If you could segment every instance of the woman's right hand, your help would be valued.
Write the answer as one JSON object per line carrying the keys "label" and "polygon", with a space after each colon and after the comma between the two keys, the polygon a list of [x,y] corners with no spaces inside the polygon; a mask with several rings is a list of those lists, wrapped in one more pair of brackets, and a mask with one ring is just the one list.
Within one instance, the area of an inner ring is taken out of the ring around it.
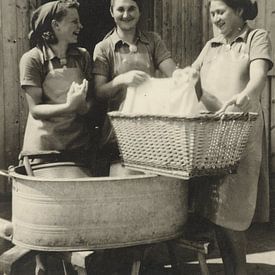
{"label": "woman's right hand", "polygon": [[134,70],[130,71],[120,75],[117,77],[119,82],[127,87],[137,87],[149,78],[149,75],[146,73],[142,71],[137,70]]}
{"label": "woman's right hand", "polygon": [[77,112],[86,100],[87,93],[88,89],[88,82],[85,78],[82,83],[83,84],[78,84],[74,82],[71,85],[69,91],[67,95],[67,99],[66,103],[70,111]]}

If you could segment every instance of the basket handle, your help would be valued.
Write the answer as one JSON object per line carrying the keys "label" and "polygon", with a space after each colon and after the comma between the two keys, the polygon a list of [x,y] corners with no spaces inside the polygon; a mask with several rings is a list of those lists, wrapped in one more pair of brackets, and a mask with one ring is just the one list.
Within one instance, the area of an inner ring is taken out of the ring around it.
{"label": "basket handle", "polygon": [[[220,110],[217,111],[216,114],[219,115],[225,112],[225,111],[228,107],[232,105],[236,105],[237,107],[237,103],[238,95],[234,95],[231,99],[224,103]],[[248,101],[250,100],[250,98],[247,94],[246,96]]]}
{"label": "basket handle", "polygon": [[219,110],[214,114],[219,115],[220,115],[224,113],[228,107],[232,105],[236,105],[236,100],[238,99],[234,96],[233,98],[228,101],[224,103],[220,110]]}

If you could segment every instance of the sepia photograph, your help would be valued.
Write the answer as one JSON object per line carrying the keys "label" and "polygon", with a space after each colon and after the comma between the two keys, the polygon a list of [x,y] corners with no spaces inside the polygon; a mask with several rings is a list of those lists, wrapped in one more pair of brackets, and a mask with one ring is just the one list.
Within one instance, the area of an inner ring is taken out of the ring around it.
{"label": "sepia photograph", "polygon": [[275,4],[274,0],[0,0],[0,275],[275,275]]}

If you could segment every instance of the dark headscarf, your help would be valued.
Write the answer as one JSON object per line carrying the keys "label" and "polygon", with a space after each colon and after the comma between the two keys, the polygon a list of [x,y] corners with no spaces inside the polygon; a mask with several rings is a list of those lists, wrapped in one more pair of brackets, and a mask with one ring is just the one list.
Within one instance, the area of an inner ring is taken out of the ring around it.
{"label": "dark headscarf", "polygon": [[244,21],[248,20],[252,20],[255,19],[258,13],[258,9],[257,2],[256,0],[223,0],[226,4],[234,10],[236,10],[239,8],[243,9],[243,12],[242,17]]}
{"label": "dark headscarf", "polygon": [[29,34],[30,43],[32,47],[39,43],[45,33],[52,31],[51,26],[52,20],[54,19],[57,12],[58,8],[59,1],[52,1],[41,6],[33,12],[31,19],[31,31]]}

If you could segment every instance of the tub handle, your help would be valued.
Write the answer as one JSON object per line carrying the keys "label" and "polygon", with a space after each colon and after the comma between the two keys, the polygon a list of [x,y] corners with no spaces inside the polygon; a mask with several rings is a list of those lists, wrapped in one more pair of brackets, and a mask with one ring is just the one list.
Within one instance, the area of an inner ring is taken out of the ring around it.
{"label": "tub handle", "polygon": [[9,172],[6,170],[0,169],[0,175],[10,178]]}
{"label": "tub handle", "polygon": [[0,238],[3,238],[9,241],[11,241],[13,236],[13,226],[11,222],[7,220],[0,218]]}

